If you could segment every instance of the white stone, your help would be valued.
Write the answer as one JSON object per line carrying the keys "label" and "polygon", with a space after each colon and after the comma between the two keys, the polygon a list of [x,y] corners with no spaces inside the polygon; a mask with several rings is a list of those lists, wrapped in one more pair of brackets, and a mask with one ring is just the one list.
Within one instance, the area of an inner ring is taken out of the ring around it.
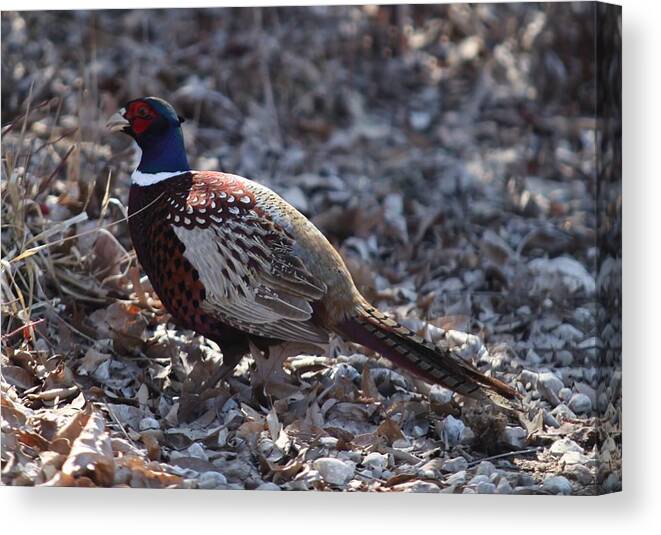
{"label": "white stone", "polygon": [[574,441],[568,438],[562,438],[557,440],[551,445],[550,449],[550,453],[555,456],[561,457],[563,455],[568,452],[573,452],[584,453],[584,449]]}
{"label": "white stone", "polygon": [[192,443],[187,450],[189,456],[207,461],[208,460],[208,456],[206,452],[202,446],[198,443]]}
{"label": "white stone", "polygon": [[139,424],[139,428],[141,431],[148,430],[156,429],[160,429],[160,424],[155,418],[151,417],[146,417],[141,420]]}
{"label": "white stone", "polygon": [[584,465],[590,462],[591,460],[589,457],[577,451],[568,451],[562,455],[560,459],[560,463],[564,465]]}
{"label": "white stone", "polygon": [[538,375],[538,382],[537,386],[540,393],[546,400],[554,406],[558,405],[560,402],[559,395],[559,391],[564,387],[564,383],[556,375],[551,372],[544,372]]}
{"label": "white stone", "polygon": [[453,474],[447,478],[446,483],[449,485],[457,485],[464,484],[464,483],[466,479],[466,472],[464,469]]}
{"label": "white stone", "polygon": [[457,445],[461,441],[463,432],[465,428],[465,424],[460,420],[455,418],[451,415],[448,415],[443,422],[440,437],[448,448]]}
{"label": "white stone", "polygon": [[433,384],[430,389],[429,396],[430,401],[443,405],[449,403],[452,399],[453,395],[452,391],[443,387],[439,385]]}
{"label": "white stone", "polygon": [[369,468],[374,473],[376,477],[379,477],[382,472],[386,467],[388,463],[388,455],[375,452],[370,452],[363,460],[363,465]]}
{"label": "white stone", "polygon": [[443,464],[443,470],[447,472],[458,472],[467,469],[468,465],[467,460],[463,457],[457,457],[450,459],[446,460]]}
{"label": "white stone", "polygon": [[342,485],[347,483],[353,477],[355,469],[353,465],[335,458],[329,457],[324,457],[314,461],[313,466],[319,473],[326,482],[335,485]]}
{"label": "white stone", "polygon": [[336,437],[328,436],[324,436],[326,437],[321,437],[319,440],[321,444],[325,447],[332,448],[336,448],[338,443],[338,439]]}

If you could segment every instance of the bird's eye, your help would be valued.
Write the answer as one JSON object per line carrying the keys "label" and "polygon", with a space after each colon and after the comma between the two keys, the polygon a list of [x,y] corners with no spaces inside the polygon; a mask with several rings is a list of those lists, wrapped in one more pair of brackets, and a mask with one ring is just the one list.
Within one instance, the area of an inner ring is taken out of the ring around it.
{"label": "bird's eye", "polygon": [[149,116],[149,112],[146,106],[142,106],[138,108],[137,113],[139,117],[144,118],[148,118]]}

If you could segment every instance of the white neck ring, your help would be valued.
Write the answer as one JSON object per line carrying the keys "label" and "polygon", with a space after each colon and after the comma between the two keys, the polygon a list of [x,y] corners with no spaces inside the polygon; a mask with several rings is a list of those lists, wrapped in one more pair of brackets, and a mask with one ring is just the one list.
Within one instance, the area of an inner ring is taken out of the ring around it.
{"label": "white neck ring", "polygon": [[155,173],[146,173],[136,169],[131,176],[132,183],[141,186],[149,186],[160,182],[189,172],[190,171],[161,172]]}

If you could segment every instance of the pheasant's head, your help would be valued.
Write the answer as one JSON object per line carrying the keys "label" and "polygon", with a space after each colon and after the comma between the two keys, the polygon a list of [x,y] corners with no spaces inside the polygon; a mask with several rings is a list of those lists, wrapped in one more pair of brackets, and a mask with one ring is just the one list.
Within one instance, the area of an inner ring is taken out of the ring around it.
{"label": "pheasant's head", "polygon": [[109,119],[107,126],[112,132],[122,132],[132,137],[142,150],[142,158],[138,170],[142,172],[153,173],[179,171],[185,171],[190,169],[187,161],[181,127],[183,120],[169,103],[162,99],[155,97],[144,97],[130,101]]}

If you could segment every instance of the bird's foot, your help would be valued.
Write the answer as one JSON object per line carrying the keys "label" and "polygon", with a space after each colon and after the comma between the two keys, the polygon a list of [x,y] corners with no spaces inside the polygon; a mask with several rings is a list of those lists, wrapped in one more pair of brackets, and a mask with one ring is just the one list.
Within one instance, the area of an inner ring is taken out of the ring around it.
{"label": "bird's foot", "polygon": [[286,373],[283,367],[288,358],[305,353],[319,353],[319,347],[308,344],[288,342],[270,346],[266,355],[251,343],[251,353],[256,365],[251,377],[251,382],[253,389],[253,396],[256,400],[265,399],[279,399],[292,396],[300,391],[300,387],[294,385],[290,374]]}
{"label": "bird's foot", "polygon": [[219,389],[215,386],[224,379],[231,375],[235,367],[235,363],[224,363],[219,366],[217,364],[206,361],[202,361],[197,363],[187,377],[183,384],[179,402],[179,408],[177,412],[177,416],[180,422],[189,422],[194,420],[201,415],[206,407],[206,401],[219,394]]}

